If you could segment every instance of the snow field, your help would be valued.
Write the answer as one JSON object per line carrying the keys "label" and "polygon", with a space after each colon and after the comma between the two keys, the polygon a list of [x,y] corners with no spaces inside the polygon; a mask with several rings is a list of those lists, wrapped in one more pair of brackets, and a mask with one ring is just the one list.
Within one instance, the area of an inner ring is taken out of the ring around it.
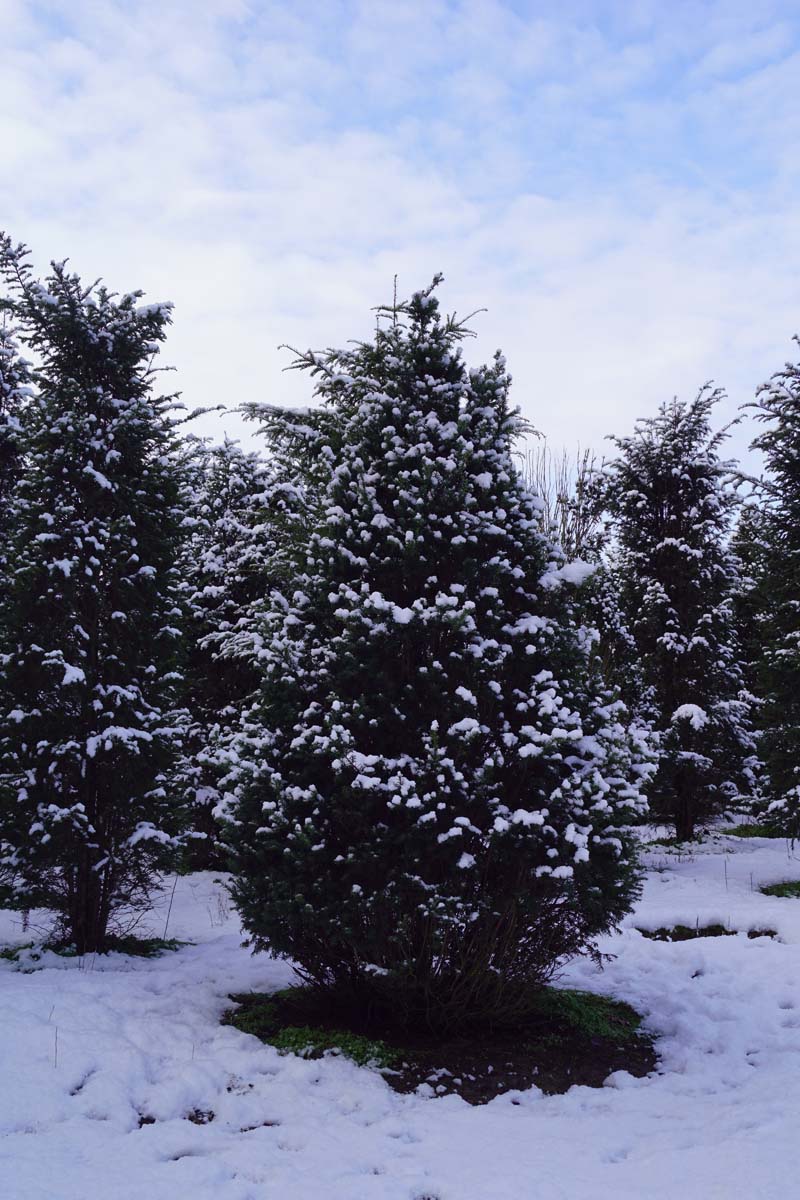
{"label": "snow field", "polygon": [[[562,982],[626,999],[644,1014],[661,1056],[660,1073],[641,1081],[619,1072],[601,1089],[575,1087],[563,1096],[546,1097],[536,1089],[504,1096],[476,1109],[454,1096],[438,1099],[397,1095],[379,1075],[336,1058],[305,1062],[218,1023],[230,992],[274,989],[292,981],[291,968],[243,949],[238,924],[222,886],[211,873],[178,878],[167,934],[197,943],[152,960],[116,955],[80,961],[48,954],[27,973],[0,962],[0,1196],[12,1200],[423,1200],[724,1200],[744,1194],[762,1200],[785,1200],[797,1194],[800,1171],[800,901],[764,897],[758,886],[800,876],[800,863],[782,841],[717,837],[687,857],[652,848],[644,896],[620,934],[606,939],[602,949],[615,956],[600,973],[589,961],[572,964]],[[716,923],[740,930],[740,935],[669,944],[648,940],[636,928]],[[1,913],[0,944],[30,941],[16,914]],[[142,932],[163,935],[169,893]],[[746,938],[747,929],[774,928],[780,940]]]}

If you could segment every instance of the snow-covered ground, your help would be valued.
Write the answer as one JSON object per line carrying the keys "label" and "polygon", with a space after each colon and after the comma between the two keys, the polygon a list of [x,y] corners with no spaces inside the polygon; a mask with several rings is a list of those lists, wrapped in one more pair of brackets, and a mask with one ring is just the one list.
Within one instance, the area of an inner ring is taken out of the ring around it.
{"label": "snow-covered ground", "polygon": [[[118,956],[80,962],[51,955],[30,974],[0,962],[0,1196],[13,1200],[476,1200],[731,1200],[788,1200],[800,1191],[800,900],[765,898],[759,885],[800,876],[800,863],[783,842],[719,837],[687,858],[654,850],[643,900],[622,931],[603,947],[617,956],[601,973],[585,962],[572,965],[563,980],[627,1000],[646,1015],[647,1027],[659,1038],[660,1070],[643,1081],[619,1073],[601,1089],[576,1087],[563,1096],[545,1097],[537,1089],[503,1096],[480,1108],[453,1097],[399,1096],[375,1073],[335,1058],[309,1062],[280,1054],[232,1028],[218,1025],[230,992],[276,988],[291,979],[290,969],[241,948],[237,921],[220,884],[210,874],[178,878],[168,934],[197,943],[151,961]],[[671,944],[647,940],[635,927],[726,924],[742,934]],[[13,913],[0,913],[0,944],[30,941]],[[746,938],[748,928],[776,928],[780,940]],[[167,907],[154,914],[150,932],[163,934]],[[214,1114],[206,1125],[190,1121],[190,1113]]]}

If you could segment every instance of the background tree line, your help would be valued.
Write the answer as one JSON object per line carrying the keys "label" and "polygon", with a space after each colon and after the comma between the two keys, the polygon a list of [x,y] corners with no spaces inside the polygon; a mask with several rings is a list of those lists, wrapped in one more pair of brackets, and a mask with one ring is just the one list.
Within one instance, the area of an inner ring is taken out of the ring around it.
{"label": "background tree line", "polygon": [[3,235],[0,248],[0,559],[0,887],[4,903],[55,912],[60,936],[82,952],[107,949],[175,864],[228,866],[245,927],[257,946],[292,956],[308,979],[379,1007],[400,995],[409,1020],[517,1011],[564,958],[586,950],[630,908],[638,888],[634,827],[648,811],[688,839],[702,820],[747,805],[793,837],[797,817],[800,457],[800,368],[787,366],[763,386],[753,404],[765,478],[745,487],[713,421],[720,393],[704,387],[692,402],[665,402],[602,461],[584,453],[574,471],[535,452],[519,459],[523,426],[511,405],[505,361],[468,369],[461,354],[468,327],[439,311],[437,284],[380,310],[374,339],[344,351],[298,355],[294,366],[309,373],[319,405],[301,412],[255,403],[245,409],[265,442],[263,453],[198,438],[176,397],[159,395],[157,361],[171,308],[84,284],[61,263],[38,281],[25,250]]}

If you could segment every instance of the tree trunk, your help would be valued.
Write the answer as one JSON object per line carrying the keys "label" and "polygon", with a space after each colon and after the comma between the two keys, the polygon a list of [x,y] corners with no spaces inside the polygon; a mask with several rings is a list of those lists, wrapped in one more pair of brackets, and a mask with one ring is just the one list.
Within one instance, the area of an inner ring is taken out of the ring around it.
{"label": "tree trunk", "polygon": [[102,952],[105,946],[108,918],[108,914],[102,902],[102,879],[93,868],[87,856],[83,858],[75,873],[75,884],[69,910],[69,922],[68,937],[79,955]]}
{"label": "tree trunk", "polygon": [[695,827],[696,804],[693,796],[685,784],[676,788],[675,826],[677,839],[684,842],[694,839]]}

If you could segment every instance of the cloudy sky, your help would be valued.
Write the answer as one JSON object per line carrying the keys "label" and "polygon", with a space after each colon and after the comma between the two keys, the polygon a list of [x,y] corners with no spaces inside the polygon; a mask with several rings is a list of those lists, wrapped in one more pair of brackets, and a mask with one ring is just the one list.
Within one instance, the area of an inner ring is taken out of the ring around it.
{"label": "cloudy sky", "polygon": [[[728,389],[727,417],[793,352],[791,336],[800,330],[800,8],[790,0],[291,0],[0,0],[0,226],[32,246],[38,265],[68,255],[77,271],[177,304],[167,355],[188,403],[307,402],[308,381],[280,370],[288,360],[277,344],[328,346],[369,332],[371,306],[390,298],[395,273],[403,294],[444,271],[443,304],[462,313],[483,306],[468,353],[483,358],[502,345],[514,374],[516,402],[554,444],[597,446],[672,395],[689,396],[710,377]],[[229,416],[213,427],[237,434],[240,422]]]}

